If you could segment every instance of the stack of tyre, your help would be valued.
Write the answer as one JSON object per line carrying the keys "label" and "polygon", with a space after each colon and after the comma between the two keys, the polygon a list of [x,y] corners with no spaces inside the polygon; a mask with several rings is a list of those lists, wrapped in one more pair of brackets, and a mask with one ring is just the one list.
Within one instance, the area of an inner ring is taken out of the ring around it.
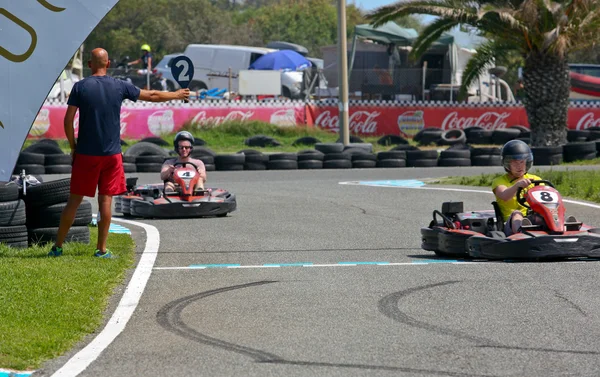
{"label": "stack of tyre", "polygon": [[437,150],[407,150],[406,153],[406,163],[408,167],[434,167],[438,166],[438,154]]}
{"label": "stack of tyre", "polygon": [[141,141],[141,142],[135,144],[130,147],[124,152],[123,157],[124,164],[128,164],[127,167],[130,173],[132,169],[130,166],[132,160],[135,165],[135,171],[140,172],[154,172],[152,173],[160,172],[164,160],[169,157],[169,152],[164,148],[154,143]]}
{"label": "stack of tyre", "polygon": [[298,163],[298,169],[322,169],[323,167],[325,154],[319,150],[313,149],[305,149],[307,150],[302,150],[297,153]]}
{"label": "stack of tyre", "polygon": [[0,244],[6,245],[10,247],[19,248],[26,248],[28,245],[28,233],[26,223],[26,217],[25,204],[23,200],[19,198],[19,188],[14,182],[8,183],[2,182],[0,185]]}
{"label": "stack of tyre", "polygon": [[214,151],[207,147],[201,146],[195,146],[192,152],[192,157],[200,160],[204,163],[206,171],[216,171],[215,159],[216,154],[217,155]]}
{"label": "stack of tyre", "polygon": [[438,160],[438,166],[449,167],[457,167],[470,166],[472,165],[471,158],[471,148],[463,144],[455,144],[447,149],[440,152]]}
{"label": "stack of tyre", "polygon": [[269,160],[269,156],[264,154],[260,151],[253,149],[245,149],[237,152],[237,154],[241,154],[245,156],[244,159],[243,170],[267,170],[267,164]]}
{"label": "stack of tyre", "polygon": [[473,148],[470,150],[471,166],[501,166],[501,149],[497,147],[480,147],[478,148]]}
{"label": "stack of tyre", "polygon": [[323,169],[347,169],[353,167],[352,158],[354,153],[343,153],[345,148],[344,143],[315,143],[315,149],[323,154]]}
{"label": "stack of tyre", "polygon": [[403,150],[393,150],[391,151],[385,151],[377,153],[376,167],[381,168],[392,168],[407,167],[407,152]]}
{"label": "stack of tyre", "polygon": [[268,156],[269,159],[267,163],[267,170],[298,170],[298,155],[295,153],[275,153]]}
{"label": "stack of tyre", "polygon": [[[70,182],[70,178],[46,182],[33,186],[26,186],[25,192],[22,196],[25,202],[26,218],[26,227],[28,235],[28,241],[30,245],[35,244],[50,243],[56,241],[61,214],[65,207],[69,196]],[[90,242],[90,234],[88,226],[91,222],[92,218],[92,207],[90,201],[84,200],[77,210],[75,220],[66,237],[66,241],[88,243]]]}
{"label": "stack of tyre", "polygon": [[72,159],[70,155],[64,153],[55,140],[47,139],[43,139],[25,148],[19,155],[13,174],[20,174],[24,169],[27,174],[70,174],[72,169]]}

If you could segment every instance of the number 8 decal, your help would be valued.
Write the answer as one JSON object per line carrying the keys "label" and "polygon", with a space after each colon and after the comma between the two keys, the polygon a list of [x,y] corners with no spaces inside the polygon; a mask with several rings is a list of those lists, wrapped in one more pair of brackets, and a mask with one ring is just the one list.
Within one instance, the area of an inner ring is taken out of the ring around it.
{"label": "number 8 decal", "polygon": [[558,202],[558,197],[554,194],[552,192],[546,191],[538,191],[533,193],[534,198],[541,202],[551,203],[555,203]]}

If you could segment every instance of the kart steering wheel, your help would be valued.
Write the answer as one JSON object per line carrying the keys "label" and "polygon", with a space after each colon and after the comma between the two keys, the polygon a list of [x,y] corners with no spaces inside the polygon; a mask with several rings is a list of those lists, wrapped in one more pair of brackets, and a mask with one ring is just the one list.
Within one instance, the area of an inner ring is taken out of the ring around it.
{"label": "kart steering wheel", "polygon": [[[526,201],[525,196],[526,192],[527,194],[528,188],[525,188],[519,187],[516,194],[517,202],[524,207],[528,209],[531,209],[527,202]],[[544,180],[532,180],[531,182],[534,186],[538,186],[541,184],[554,188],[554,186],[550,181]]]}
{"label": "kart steering wheel", "polygon": [[192,162],[176,162],[172,165],[175,167],[176,166],[183,166],[185,169],[187,163],[191,165],[197,170],[198,170],[198,166],[196,165]]}

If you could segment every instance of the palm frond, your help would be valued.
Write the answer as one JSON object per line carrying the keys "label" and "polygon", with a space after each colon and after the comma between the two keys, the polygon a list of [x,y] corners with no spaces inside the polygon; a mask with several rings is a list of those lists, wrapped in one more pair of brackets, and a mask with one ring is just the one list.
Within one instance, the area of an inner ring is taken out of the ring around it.
{"label": "palm frond", "polygon": [[461,86],[459,94],[459,98],[464,98],[467,92],[467,90],[474,82],[477,79],[486,72],[497,56],[505,52],[518,49],[520,47],[503,41],[499,41],[491,40],[477,47],[477,51],[468,62],[463,73]]}
{"label": "palm frond", "polygon": [[380,26],[388,22],[408,15],[421,14],[426,14],[446,18],[461,20],[475,17],[477,12],[477,8],[475,8],[465,1],[455,0],[418,0],[414,1],[402,1],[392,5],[381,7],[366,15],[366,19],[375,27]]}
{"label": "palm frond", "polygon": [[413,59],[417,59],[429,49],[433,43],[434,43],[441,37],[443,33],[450,30],[460,23],[451,19],[446,19],[440,18],[428,25],[420,34],[418,38],[414,42],[409,56]]}

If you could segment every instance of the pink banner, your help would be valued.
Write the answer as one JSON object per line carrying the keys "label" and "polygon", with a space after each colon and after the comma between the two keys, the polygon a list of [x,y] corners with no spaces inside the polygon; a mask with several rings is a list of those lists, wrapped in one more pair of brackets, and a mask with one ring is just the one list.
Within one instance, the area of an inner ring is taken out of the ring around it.
{"label": "pink banner", "polygon": [[[185,106],[177,107],[168,106],[136,107],[123,107],[121,111],[121,137],[127,139],[137,139],[175,132],[181,128],[186,122],[190,121],[202,124],[220,124],[227,121],[237,120],[241,121],[258,120],[282,126],[294,126],[305,123],[305,104],[290,104],[282,103],[275,105],[245,105],[190,107]],[[28,137],[59,139],[65,139],[63,123],[66,105],[47,105],[41,109],[31,129]],[[78,115],[75,120],[75,131],[77,136],[78,125]]]}

